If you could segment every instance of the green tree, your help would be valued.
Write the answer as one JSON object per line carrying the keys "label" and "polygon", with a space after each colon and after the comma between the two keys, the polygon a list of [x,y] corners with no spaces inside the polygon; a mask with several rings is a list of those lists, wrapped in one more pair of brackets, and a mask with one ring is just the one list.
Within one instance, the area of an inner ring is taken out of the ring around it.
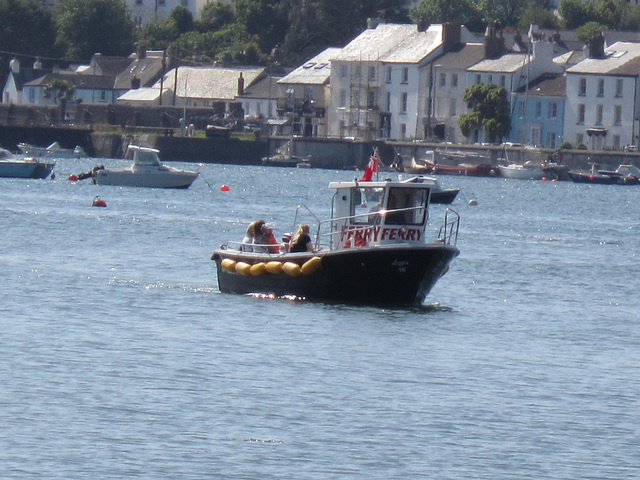
{"label": "green tree", "polygon": [[582,2],[582,0],[562,0],[559,6],[558,11],[563,20],[565,28],[570,30],[574,30],[579,27],[592,20],[593,18],[593,7],[592,2]]}
{"label": "green tree", "polygon": [[478,130],[482,129],[486,131],[490,142],[494,143],[504,137],[509,133],[511,120],[509,103],[505,87],[499,87],[493,84],[476,84],[465,91],[464,99],[467,103],[467,107],[471,109],[471,113],[460,115],[459,125],[463,134],[467,136],[474,130]]}
{"label": "green tree", "polygon": [[486,22],[490,22],[502,25],[513,26],[518,25],[520,17],[527,8],[528,6],[528,2],[520,0],[481,0],[478,4],[482,16]]}
{"label": "green tree", "polygon": [[174,23],[176,27],[178,34],[182,34],[193,31],[195,29],[195,25],[192,13],[188,9],[182,5],[177,5],[171,12],[169,17]]}
{"label": "green tree", "polygon": [[[28,0],[0,0],[0,51],[17,53],[47,57],[55,55],[54,47],[56,34],[55,23],[49,10],[41,6],[39,2]],[[0,76],[5,79],[9,62],[4,61],[0,66]]]}
{"label": "green tree", "polygon": [[607,28],[605,26],[597,22],[589,22],[576,29],[576,34],[577,38],[587,44],[594,36],[595,32],[601,32]]}
{"label": "green tree", "polygon": [[95,53],[100,53],[104,55],[127,56],[133,51],[134,43],[134,25],[124,0],[62,0],[59,6],[59,11],[57,19],[59,44],[63,46],[68,56],[75,59],[87,60]]}
{"label": "green tree", "polygon": [[522,15],[519,22],[518,27],[521,32],[528,32],[530,25],[535,24],[544,29],[558,29],[560,26],[558,18],[549,10],[539,5],[533,5],[526,10]]}
{"label": "green tree", "polygon": [[457,23],[466,25],[478,23],[479,17],[479,11],[475,8],[475,3],[470,0],[423,0],[409,10],[409,17],[416,23],[422,22],[435,23]]}
{"label": "green tree", "polygon": [[52,78],[44,87],[44,94],[45,98],[53,98],[55,104],[60,106],[60,111],[61,119],[65,118],[67,102],[71,100],[75,92],[75,86],[69,81],[59,78]]}
{"label": "green tree", "polygon": [[235,16],[232,7],[218,0],[205,4],[201,12],[199,19],[197,22],[198,28],[201,32],[211,32],[219,30],[228,25],[235,23]]}

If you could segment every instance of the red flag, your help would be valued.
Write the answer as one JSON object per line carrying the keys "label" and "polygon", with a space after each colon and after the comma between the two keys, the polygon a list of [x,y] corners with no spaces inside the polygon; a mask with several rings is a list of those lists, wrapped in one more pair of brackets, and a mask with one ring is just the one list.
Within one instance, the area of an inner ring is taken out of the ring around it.
{"label": "red flag", "polygon": [[368,163],[362,178],[359,181],[364,182],[372,181],[373,173],[378,173],[378,166],[379,162],[378,149],[376,148]]}

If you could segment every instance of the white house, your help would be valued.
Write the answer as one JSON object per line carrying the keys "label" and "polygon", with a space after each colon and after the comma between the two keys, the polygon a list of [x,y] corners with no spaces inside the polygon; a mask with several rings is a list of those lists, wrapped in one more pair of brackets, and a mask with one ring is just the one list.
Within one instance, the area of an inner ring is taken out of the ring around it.
{"label": "white house", "polygon": [[362,138],[370,140],[377,138],[388,138],[403,139],[411,137],[424,138],[429,125],[431,70],[428,65],[444,52],[456,45],[472,41],[475,37],[465,28],[458,25],[432,25],[425,29],[417,25],[380,24],[373,28],[367,29],[338,52],[331,59],[331,93],[328,112],[328,136]]}
{"label": "white house", "polygon": [[42,66],[39,61],[34,62],[33,68],[22,68],[18,59],[15,58],[10,61],[10,70],[3,88],[1,101],[4,103],[14,104],[18,105],[23,104],[23,92],[24,84],[46,75],[47,71],[42,69]]}
{"label": "white house", "polygon": [[613,149],[620,149],[630,145],[638,146],[640,107],[640,43],[618,42],[604,49],[604,39],[598,39],[590,45],[589,57],[567,70],[566,89],[566,107],[564,129],[564,139],[575,145],[582,143],[592,150]]}
{"label": "white house", "polygon": [[327,107],[329,103],[330,96],[331,58],[340,52],[340,48],[328,48],[302,65],[295,69],[278,81],[284,93],[278,105],[278,116],[282,119],[293,121],[292,132],[306,136],[327,136],[328,131],[327,116]]}

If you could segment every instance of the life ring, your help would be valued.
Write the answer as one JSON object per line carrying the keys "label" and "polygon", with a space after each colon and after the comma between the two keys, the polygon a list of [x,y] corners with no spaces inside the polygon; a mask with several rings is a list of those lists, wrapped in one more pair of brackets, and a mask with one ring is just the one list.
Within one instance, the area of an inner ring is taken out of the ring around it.
{"label": "life ring", "polygon": [[303,264],[300,270],[303,275],[309,275],[317,271],[322,265],[322,258],[318,256],[315,256]]}

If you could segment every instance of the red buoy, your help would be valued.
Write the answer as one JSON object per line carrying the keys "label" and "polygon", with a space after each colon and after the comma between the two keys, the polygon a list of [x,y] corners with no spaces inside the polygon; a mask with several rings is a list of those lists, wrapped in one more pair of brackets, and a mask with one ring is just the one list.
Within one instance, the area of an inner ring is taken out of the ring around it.
{"label": "red buoy", "polygon": [[230,191],[230,187],[229,186],[225,184],[220,187],[220,191],[225,192],[226,192]]}
{"label": "red buoy", "polygon": [[93,201],[92,206],[99,207],[107,207],[106,201],[96,196]]}
{"label": "red buoy", "polygon": [[77,175],[74,174],[70,174],[72,175],[69,175],[68,180],[71,181],[78,181],[78,179]]}

